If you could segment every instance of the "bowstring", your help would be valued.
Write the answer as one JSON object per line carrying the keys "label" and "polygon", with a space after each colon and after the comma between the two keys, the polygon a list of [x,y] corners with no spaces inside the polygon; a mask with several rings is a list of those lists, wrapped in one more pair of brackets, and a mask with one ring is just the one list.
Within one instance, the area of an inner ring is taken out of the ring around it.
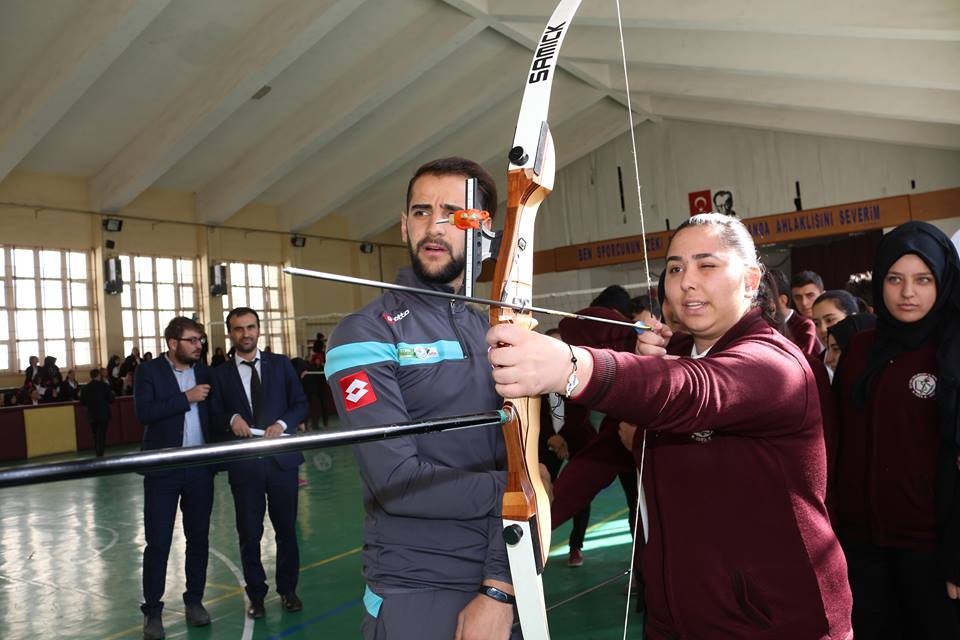
{"label": "bowstring", "polygon": [[[645,220],[643,213],[642,192],[639,174],[639,165],[627,61],[625,51],[625,43],[620,0],[615,0],[621,57],[624,77],[634,175],[638,201],[638,207],[640,218],[644,268],[646,280],[648,287],[648,295],[652,298],[650,271],[646,239]],[[629,578],[627,588],[623,634],[623,640],[627,638],[628,625],[632,594],[637,539],[638,535],[644,535],[640,527],[640,507],[643,494],[642,481],[646,449],[646,429],[642,433],[641,456],[640,464],[637,471],[637,502],[635,506],[630,562],[628,574]]]}

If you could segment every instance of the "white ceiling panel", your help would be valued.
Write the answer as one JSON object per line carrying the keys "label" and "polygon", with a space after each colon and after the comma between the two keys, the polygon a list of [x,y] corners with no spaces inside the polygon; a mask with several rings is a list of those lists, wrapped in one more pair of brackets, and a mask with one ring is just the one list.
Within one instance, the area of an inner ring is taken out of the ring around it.
{"label": "white ceiling panel", "polygon": [[[424,160],[456,152],[478,159],[499,176],[513,131],[531,51],[556,0],[7,0],[0,3],[0,180],[15,168],[87,178],[92,208],[114,211],[152,186],[194,193],[200,220],[221,225],[251,202],[277,206],[285,229],[302,231],[332,213],[350,218],[354,238],[364,237],[393,224],[409,173]],[[785,0],[647,0],[621,3],[627,64],[636,119],[675,119],[960,150],[960,1],[948,0],[810,0],[802,4]],[[561,166],[577,160],[627,129],[625,85],[615,2],[584,1],[561,53],[549,124],[566,139],[559,149]],[[257,100],[252,96],[264,86],[270,90]]]}

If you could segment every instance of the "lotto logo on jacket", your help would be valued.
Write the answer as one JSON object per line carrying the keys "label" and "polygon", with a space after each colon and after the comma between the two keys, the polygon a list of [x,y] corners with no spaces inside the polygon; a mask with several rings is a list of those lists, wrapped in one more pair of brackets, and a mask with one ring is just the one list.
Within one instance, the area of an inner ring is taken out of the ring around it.
{"label": "lotto logo on jacket", "polygon": [[409,315],[411,310],[407,309],[395,315],[391,315],[391,314],[387,312],[383,313],[383,317],[387,324],[393,325]]}
{"label": "lotto logo on jacket", "polygon": [[343,396],[345,409],[351,411],[376,402],[377,398],[372,385],[367,375],[363,370],[356,373],[346,376],[338,381]]}

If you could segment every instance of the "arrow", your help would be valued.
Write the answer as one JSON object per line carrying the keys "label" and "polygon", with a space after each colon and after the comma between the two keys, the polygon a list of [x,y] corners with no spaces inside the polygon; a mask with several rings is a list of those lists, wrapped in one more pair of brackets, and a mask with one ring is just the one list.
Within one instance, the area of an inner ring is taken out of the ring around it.
{"label": "arrow", "polygon": [[294,267],[286,267],[283,272],[293,275],[357,285],[411,293],[467,302],[494,307],[499,307],[576,319],[592,321],[633,328],[639,332],[653,330],[650,326],[641,322],[632,323],[527,305],[523,305],[468,296],[440,291],[418,288],[326,272],[305,269]]}

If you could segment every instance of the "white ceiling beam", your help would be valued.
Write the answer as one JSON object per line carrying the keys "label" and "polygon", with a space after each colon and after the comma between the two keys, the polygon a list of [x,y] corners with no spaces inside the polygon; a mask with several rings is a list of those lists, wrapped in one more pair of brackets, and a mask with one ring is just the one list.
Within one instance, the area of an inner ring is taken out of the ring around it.
{"label": "white ceiling beam", "polygon": [[[665,118],[813,135],[831,136],[896,144],[954,149],[960,149],[960,126],[921,123],[834,113],[821,113],[809,111],[673,98],[654,97],[649,99],[649,106],[654,113]],[[558,152],[558,170],[598,148],[626,131],[622,106],[603,99],[553,126]],[[354,221],[352,237],[369,238],[388,229],[397,222],[397,203],[408,178],[408,172],[398,174],[392,187],[370,194],[371,198],[359,200],[343,213]],[[495,167],[503,152],[499,151],[482,163],[489,169]],[[389,215],[373,218],[368,212],[389,210]]]}
{"label": "white ceiling beam", "polygon": [[[713,31],[650,29],[630,29],[625,34],[627,59],[630,64],[755,74],[856,82],[887,86],[960,90],[960,41],[935,41],[858,39],[760,33],[735,34]],[[576,61],[620,63],[621,57],[617,31],[610,28],[584,27],[572,32],[564,45],[563,56]],[[536,25],[518,25],[518,29],[536,29]]]}
{"label": "white ceiling beam", "polygon": [[[621,104],[606,98],[575,114],[558,125],[553,132],[558,148],[558,170],[591,153],[630,129],[626,110]],[[634,125],[639,125],[641,121],[635,118]],[[650,106],[649,100],[644,100],[646,105]]]}
{"label": "white ceiling beam", "polygon": [[[521,60],[526,62],[527,54],[514,46],[482,59],[468,54],[464,56],[474,63],[457,75],[454,82],[435,86],[432,91],[416,91],[416,100],[403,107],[403,113],[394,112],[402,106],[394,103],[388,117],[373,123],[366,119],[362,126],[337,140],[337,149],[330,145],[317,155],[318,161],[310,172],[315,178],[308,187],[282,206],[284,227],[296,230],[302,230],[345,205],[422,153],[473,122],[493,105],[514,96],[510,101],[518,108],[521,85],[502,69],[514,68]],[[368,166],[373,157],[378,162],[367,171],[357,171],[359,167]]]}
{"label": "white ceiling beam", "polygon": [[755,105],[843,112],[870,116],[952,124],[960,124],[960,92],[914,89],[857,84],[734,74],[722,74],[689,70],[633,69],[630,75],[631,90],[644,94],[724,101]]}
{"label": "white ceiling beam", "polygon": [[807,110],[782,107],[772,107],[669,97],[652,97],[651,104],[653,111],[664,118],[805,134],[847,138],[887,143],[958,150],[960,146],[960,126],[953,124],[937,124],[849,114]]}
{"label": "white ceiling beam", "polygon": [[[815,35],[858,37],[960,40],[960,4],[953,0],[916,0],[907,6],[900,0],[871,0],[867,2],[838,2],[834,0],[810,0],[798,3],[791,0],[735,0],[727,2],[696,0],[681,2],[674,0],[649,0],[642,2],[620,1],[624,27],[679,28],[740,32],[762,31],[772,33],[793,33]],[[542,24],[555,6],[555,0],[489,0],[486,6],[492,18],[504,22],[522,21]],[[576,17],[574,25],[617,27],[616,7],[613,2],[584,2]]]}
{"label": "white ceiling beam", "polygon": [[398,92],[455,52],[485,28],[470,17],[451,8],[414,20],[355,65],[346,69],[318,99],[308,102],[266,135],[253,151],[202,189],[197,196],[197,208],[202,220],[209,223],[222,223],[332,140],[388,101]]}
{"label": "white ceiling beam", "polygon": [[[529,25],[506,22],[490,14],[490,3],[485,0],[443,0],[448,4],[474,17],[488,26],[493,30],[525,47],[532,52],[541,37],[545,22],[555,7],[554,3],[541,15],[533,19],[533,24]],[[593,88],[604,92],[613,100],[625,104],[625,97],[621,94],[610,91],[611,73],[616,73],[606,61],[595,63],[588,61],[576,61],[568,57],[564,48],[557,62],[559,67]],[[651,114],[641,114],[646,118]]]}
{"label": "white ceiling beam", "polygon": [[171,0],[101,0],[78,7],[73,15],[64,16],[64,29],[41,49],[42,53],[23,73],[15,91],[0,99],[0,182],[9,174],[103,73],[142,32],[168,4]]}
{"label": "white ceiling beam", "polygon": [[181,93],[173,99],[153,122],[145,124],[141,132],[115,156],[90,180],[90,196],[93,207],[103,211],[117,210],[125,206],[151,185],[262,87],[314,45],[361,4],[363,0],[283,0],[273,4],[254,20],[250,29],[238,38]]}

